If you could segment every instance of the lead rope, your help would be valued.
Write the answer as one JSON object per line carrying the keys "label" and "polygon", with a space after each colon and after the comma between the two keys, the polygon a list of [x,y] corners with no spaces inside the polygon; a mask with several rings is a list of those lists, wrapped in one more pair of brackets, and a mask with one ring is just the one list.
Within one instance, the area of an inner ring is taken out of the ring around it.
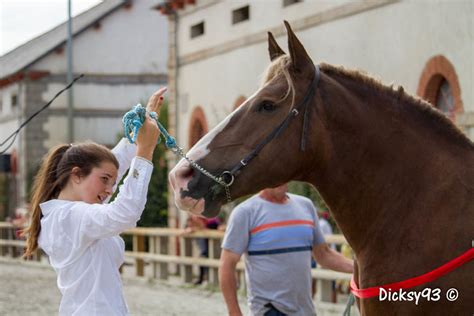
{"label": "lead rope", "polygon": [[355,298],[353,294],[351,293],[350,292],[347,304],[345,309],[343,313],[343,316],[350,316],[351,314],[351,308],[355,301]]}
{"label": "lead rope", "polygon": [[[156,112],[150,112],[149,114],[156,122],[162,135],[158,140],[158,144],[161,143],[161,137],[164,139],[166,147],[170,150],[177,156],[184,158],[186,160],[195,168],[200,172],[225,188],[226,195],[228,202],[231,202],[231,196],[229,186],[233,183],[227,183],[220,177],[215,176],[188,157],[187,157],[182,148],[178,146],[174,137],[172,137],[160,122]],[[133,109],[129,111],[124,115],[122,120],[125,136],[131,144],[135,143],[139,129],[143,124],[146,118],[146,109],[141,104],[137,104]]]}

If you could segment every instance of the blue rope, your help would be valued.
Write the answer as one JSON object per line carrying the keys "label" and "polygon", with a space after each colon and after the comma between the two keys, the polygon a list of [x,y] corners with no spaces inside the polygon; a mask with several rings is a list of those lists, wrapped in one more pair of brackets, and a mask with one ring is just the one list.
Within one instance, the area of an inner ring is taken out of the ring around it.
{"label": "blue rope", "polygon": [[[122,120],[124,129],[125,136],[132,144],[136,142],[138,131],[144,123],[146,116],[146,110],[141,104],[137,104],[133,109],[129,111],[124,115]],[[158,116],[156,112],[150,112],[149,115],[156,121],[161,133],[161,137],[165,140],[165,144],[168,149],[177,148],[176,140],[171,136],[160,122]],[[158,145],[161,141],[161,138],[158,139]]]}

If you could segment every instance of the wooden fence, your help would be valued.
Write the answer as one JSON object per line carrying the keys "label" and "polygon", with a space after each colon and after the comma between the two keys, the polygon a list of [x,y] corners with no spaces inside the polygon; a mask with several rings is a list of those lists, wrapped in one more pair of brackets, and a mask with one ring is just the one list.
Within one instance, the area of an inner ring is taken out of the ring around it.
{"label": "wooden fence", "polygon": [[[125,232],[122,236],[130,236],[132,240],[132,249],[125,252],[126,262],[133,265],[133,275],[141,277],[149,277],[167,281],[171,275],[179,275],[183,283],[192,283],[193,275],[201,266],[209,268],[208,275],[208,285],[218,286],[218,272],[220,252],[220,246],[224,233],[216,230],[203,230],[188,234],[183,234],[185,230],[169,228],[135,228]],[[336,272],[319,268],[312,269],[312,276],[317,282],[317,291],[315,303],[319,315],[341,315],[345,307],[344,296],[335,303],[334,280],[341,280],[350,281],[350,274]],[[25,242],[15,238],[15,229],[10,223],[0,222],[0,256],[20,259]],[[199,258],[199,252],[193,241],[199,238],[208,239],[209,258]],[[240,290],[245,292],[245,274],[243,260],[237,266]],[[346,242],[342,235],[327,235],[325,240],[330,244],[342,244]],[[179,255],[170,253],[170,243],[179,244]],[[40,250],[33,259],[41,262],[42,255]]]}

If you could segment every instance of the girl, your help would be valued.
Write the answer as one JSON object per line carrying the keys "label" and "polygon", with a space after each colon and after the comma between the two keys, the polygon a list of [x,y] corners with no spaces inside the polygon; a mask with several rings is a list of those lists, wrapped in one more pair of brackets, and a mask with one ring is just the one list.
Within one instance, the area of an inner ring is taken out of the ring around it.
{"label": "girl", "polygon": [[[85,143],[74,145],[60,145],[51,150],[43,162],[34,183],[31,205],[32,209],[31,225],[23,232],[27,237],[27,246],[25,256],[31,256],[38,246],[45,251],[58,276],[57,283],[62,296],[58,315],[128,315],[128,309],[123,296],[119,268],[124,261],[124,241],[119,237],[120,233],[135,226],[140,217],[146,202],[147,191],[153,167],[151,160],[159,135],[158,125],[148,115],[138,134],[136,145],[131,145],[124,139],[111,151],[105,147],[94,143]],[[147,111],[159,112],[166,89],[162,88],[151,97],[147,106]],[[130,170],[115,201],[109,204],[103,204],[114,191],[117,182],[128,168]]]}

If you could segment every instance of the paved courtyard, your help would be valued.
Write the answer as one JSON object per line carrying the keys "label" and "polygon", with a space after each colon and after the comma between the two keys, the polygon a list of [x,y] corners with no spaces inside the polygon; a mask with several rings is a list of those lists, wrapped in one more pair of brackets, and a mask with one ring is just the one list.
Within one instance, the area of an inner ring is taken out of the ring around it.
{"label": "paved courtyard", "polygon": [[[139,278],[132,278],[124,277],[124,289],[125,297],[132,315],[182,315],[203,316],[226,315],[225,303],[220,292],[197,287],[187,287],[158,281]],[[56,277],[54,271],[48,268],[35,267],[11,262],[0,262],[0,315],[4,316],[15,315],[21,316],[34,315],[57,315],[60,298],[60,294],[56,286]],[[241,303],[243,313],[247,312],[244,299]]]}

